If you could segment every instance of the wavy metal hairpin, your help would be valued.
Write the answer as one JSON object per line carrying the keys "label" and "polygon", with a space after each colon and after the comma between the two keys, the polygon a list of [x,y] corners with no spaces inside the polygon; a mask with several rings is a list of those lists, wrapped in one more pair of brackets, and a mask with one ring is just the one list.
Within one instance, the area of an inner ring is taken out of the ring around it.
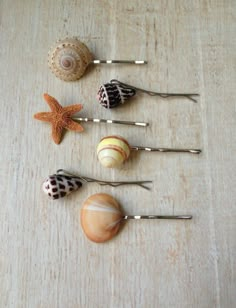
{"label": "wavy metal hairpin", "polygon": [[150,188],[144,184],[152,183],[152,181],[105,181],[101,180],[73,174],[62,169],[58,169],[56,173],[47,177],[43,183],[42,186],[43,191],[51,198],[55,200],[64,197],[73,192],[78,190],[82,185],[84,183],[91,183],[93,182],[105,187],[107,185],[112,187],[116,187],[126,185],[136,185],[147,190],[150,190]]}
{"label": "wavy metal hairpin", "polygon": [[125,103],[125,101],[129,99],[135,95],[137,91],[145,93],[151,96],[158,96],[162,98],[176,97],[181,98],[186,98],[190,100],[195,103],[197,103],[197,101],[194,97],[199,95],[200,94],[192,93],[163,93],[157,92],[141,89],[119,81],[120,80],[113,79],[108,83],[106,83],[100,86],[97,96],[97,98],[101,105],[106,108],[109,109],[117,107],[120,105]]}

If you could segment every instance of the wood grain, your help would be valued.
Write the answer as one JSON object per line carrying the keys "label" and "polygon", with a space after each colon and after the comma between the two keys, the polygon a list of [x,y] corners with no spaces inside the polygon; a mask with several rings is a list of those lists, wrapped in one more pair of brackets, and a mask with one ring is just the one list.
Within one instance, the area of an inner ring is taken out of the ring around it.
{"label": "wood grain", "polygon": [[[235,307],[236,269],[236,222],[236,161],[235,157],[236,145],[235,135],[236,123],[235,87],[236,79],[235,1],[183,1],[139,1],[97,1],[93,0],[69,1],[33,1],[1,0],[0,5],[0,36],[1,40],[0,57],[1,135],[0,223],[0,307],[89,307],[128,307],[217,307],[228,308]],[[129,221],[113,241],[100,245],[89,242],[82,233],[79,221],[79,210],[82,203],[90,194],[106,191],[118,199],[128,214],[170,214],[191,213],[195,219],[185,222]],[[94,67],[78,82],[66,83],[55,78],[48,69],[46,58],[49,47],[59,38],[78,35],[99,58],[112,59],[148,59],[148,66],[106,65]],[[79,103],[85,104],[80,115],[127,120],[149,121],[151,126],[147,128],[123,127],[116,125],[84,124],[85,132],[81,134],[67,133],[61,145],[55,145],[50,138],[50,126],[33,120],[33,113],[48,110],[42,98],[44,91],[55,97],[64,105]],[[40,186],[44,178],[55,172],[59,167],[86,175],[114,180],[139,179],[150,179],[154,181],[151,193],[135,187],[102,188],[94,184],[85,185],[79,192],[57,202],[50,201],[42,193]],[[95,154],[96,145],[100,138],[109,134],[121,134],[131,143],[146,146],[190,147],[203,148],[203,153],[199,156],[180,154],[134,153],[129,161],[119,170],[105,170],[98,164]],[[95,97],[99,85],[113,78],[147,89],[173,92],[196,91],[200,93],[199,104],[194,104],[183,99],[165,100],[140,94],[136,99],[119,109],[108,111],[98,106]]]}

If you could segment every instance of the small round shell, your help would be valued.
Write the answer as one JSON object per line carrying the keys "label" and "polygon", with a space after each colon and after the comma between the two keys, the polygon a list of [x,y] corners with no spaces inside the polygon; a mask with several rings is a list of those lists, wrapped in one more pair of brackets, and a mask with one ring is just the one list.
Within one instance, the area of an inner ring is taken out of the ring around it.
{"label": "small round shell", "polygon": [[110,168],[114,168],[119,167],[123,162],[129,158],[130,152],[130,147],[127,141],[123,138],[119,136],[108,136],[106,137],[102,138],[97,147],[97,154],[99,162],[105,167]]}
{"label": "small round shell", "polygon": [[122,214],[119,203],[111,196],[107,194],[99,193],[101,194],[95,194],[89,197],[84,203],[81,210],[81,222],[82,228],[86,236],[92,241],[97,243],[101,243],[111,239],[116,235],[120,227],[120,223],[122,220]]}
{"label": "small round shell", "polygon": [[65,38],[67,39],[60,40],[51,48],[48,54],[48,64],[52,72],[59,78],[65,81],[73,81],[77,80],[82,77],[87,67],[93,59],[93,57],[86,45],[82,43],[82,42],[75,38]]}

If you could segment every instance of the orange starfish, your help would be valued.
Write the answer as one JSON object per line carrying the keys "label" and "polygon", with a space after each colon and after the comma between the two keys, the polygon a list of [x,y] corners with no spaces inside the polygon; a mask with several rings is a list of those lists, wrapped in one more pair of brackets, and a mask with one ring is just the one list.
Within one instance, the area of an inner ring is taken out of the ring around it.
{"label": "orange starfish", "polygon": [[42,121],[49,122],[51,123],[52,127],[52,137],[55,143],[59,144],[62,138],[63,129],[66,129],[74,131],[81,132],[83,131],[83,127],[78,123],[72,120],[71,116],[76,113],[80,111],[82,109],[82,105],[81,104],[77,104],[64,107],[61,106],[56,99],[47,94],[44,94],[44,98],[51,110],[51,112],[41,112],[34,115],[34,118]]}

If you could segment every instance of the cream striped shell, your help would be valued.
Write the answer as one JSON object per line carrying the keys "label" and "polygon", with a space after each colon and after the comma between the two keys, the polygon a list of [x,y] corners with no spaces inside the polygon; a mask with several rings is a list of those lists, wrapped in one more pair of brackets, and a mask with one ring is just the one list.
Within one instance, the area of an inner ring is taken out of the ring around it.
{"label": "cream striped shell", "polygon": [[86,236],[92,241],[97,243],[101,243],[111,239],[116,235],[120,227],[120,223],[122,220],[123,215],[122,214],[119,203],[111,196],[107,194],[99,193],[101,194],[95,194],[89,197],[84,203],[81,209],[81,222],[82,228]]}
{"label": "cream striped shell", "polygon": [[97,153],[98,159],[103,166],[108,168],[112,168],[119,167],[123,162],[129,158],[130,152],[130,147],[127,141],[123,138],[119,136],[108,136],[106,137],[102,138],[97,147]]}
{"label": "cream striped shell", "polygon": [[93,57],[88,48],[88,47],[76,38],[65,38],[67,39],[60,40],[51,48],[48,54],[48,64],[52,72],[59,78],[65,81],[73,81],[77,80],[82,77],[87,67],[93,59]]}

